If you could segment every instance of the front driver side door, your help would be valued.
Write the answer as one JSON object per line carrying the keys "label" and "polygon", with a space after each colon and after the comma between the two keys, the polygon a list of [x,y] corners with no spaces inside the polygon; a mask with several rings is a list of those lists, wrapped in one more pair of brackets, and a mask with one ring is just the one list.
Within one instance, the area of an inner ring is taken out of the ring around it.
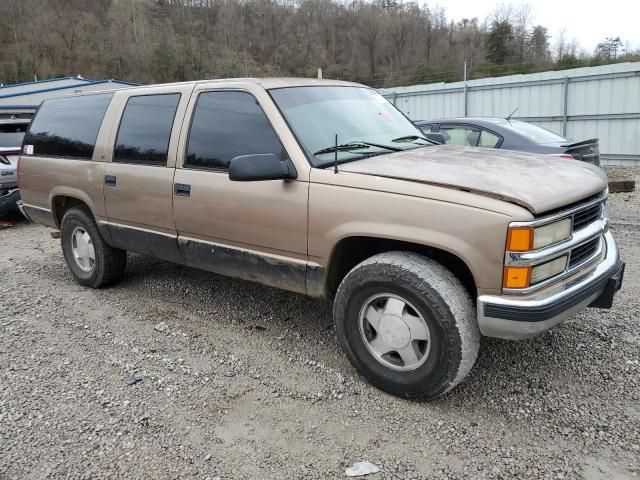
{"label": "front driver side door", "polygon": [[188,127],[181,152],[182,160],[177,166],[174,183],[174,213],[180,251],[189,265],[294,291],[305,292],[307,249],[307,216],[308,182],[304,180],[273,180],[249,182],[234,182],[229,179],[228,170],[231,159],[243,155],[272,153],[284,160],[288,154],[256,98],[248,91],[228,90],[209,90],[194,92],[186,123]]}

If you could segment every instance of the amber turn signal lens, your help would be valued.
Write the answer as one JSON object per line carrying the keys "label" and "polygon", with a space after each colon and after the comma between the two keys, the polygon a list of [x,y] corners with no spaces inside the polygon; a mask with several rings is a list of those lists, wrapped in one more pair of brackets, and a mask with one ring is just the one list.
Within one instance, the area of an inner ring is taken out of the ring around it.
{"label": "amber turn signal lens", "polygon": [[531,274],[531,267],[506,267],[504,271],[504,281],[503,283],[505,288],[525,288],[529,286]]}
{"label": "amber turn signal lens", "polygon": [[507,241],[507,251],[520,252],[529,251],[533,249],[534,241],[534,232],[533,228],[527,228],[515,227],[509,229]]}

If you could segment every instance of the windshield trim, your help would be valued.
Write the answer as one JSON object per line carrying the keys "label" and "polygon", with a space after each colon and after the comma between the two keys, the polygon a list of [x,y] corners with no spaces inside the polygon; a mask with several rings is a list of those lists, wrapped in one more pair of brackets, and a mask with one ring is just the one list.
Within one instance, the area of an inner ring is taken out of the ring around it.
{"label": "windshield trim", "polygon": [[[280,106],[271,93],[272,91],[299,88],[323,88],[330,87],[357,88],[371,90],[381,95],[376,89],[363,85],[353,84],[355,85],[311,85],[281,86],[265,89],[271,100],[287,127],[299,146],[311,168],[317,168],[324,169],[327,165],[315,166],[312,160],[316,156],[303,145],[295,131],[292,127],[287,117],[281,109]],[[419,135],[423,133],[401,110],[397,108],[395,104],[389,101],[385,98],[389,104],[409,122],[415,128]],[[339,164],[370,157],[360,157],[337,162]],[[399,152],[385,151],[371,156],[385,155]],[[417,148],[431,145],[419,145]]]}

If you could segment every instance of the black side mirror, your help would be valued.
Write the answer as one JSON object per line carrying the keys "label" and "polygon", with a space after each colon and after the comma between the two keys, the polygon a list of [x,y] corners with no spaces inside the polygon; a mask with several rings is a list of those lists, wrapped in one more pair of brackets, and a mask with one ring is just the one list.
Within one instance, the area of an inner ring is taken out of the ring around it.
{"label": "black side mirror", "polygon": [[231,160],[229,168],[229,177],[231,181],[256,181],[271,180],[294,179],[298,177],[294,167],[289,160],[283,161],[278,158],[275,154],[270,153],[268,154],[256,154],[237,156]]}
{"label": "black side mirror", "polygon": [[446,140],[445,136],[441,133],[435,132],[425,132],[425,134],[424,134],[427,139],[431,140],[440,144],[445,144]]}

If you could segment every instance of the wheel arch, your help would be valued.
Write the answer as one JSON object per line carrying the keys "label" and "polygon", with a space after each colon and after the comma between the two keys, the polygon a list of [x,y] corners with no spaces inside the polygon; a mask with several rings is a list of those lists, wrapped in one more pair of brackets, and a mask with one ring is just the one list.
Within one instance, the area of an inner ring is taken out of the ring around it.
{"label": "wheel arch", "polygon": [[86,193],[82,191],[74,189],[65,189],[63,190],[55,190],[51,192],[50,199],[51,210],[56,224],[58,228],[61,226],[62,219],[66,211],[73,207],[80,206],[86,207],[91,214],[96,218],[94,203]]}
{"label": "wheel arch", "polygon": [[407,251],[421,254],[438,262],[451,271],[461,282],[473,298],[477,298],[477,285],[472,271],[464,260],[458,254],[441,248],[419,243],[374,236],[349,236],[342,239],[334,245],[328,262],[324,279],[324,293],[330,298],[334,296],[340,283],[351,269],[368,258],[380,253],[392,251]]}

